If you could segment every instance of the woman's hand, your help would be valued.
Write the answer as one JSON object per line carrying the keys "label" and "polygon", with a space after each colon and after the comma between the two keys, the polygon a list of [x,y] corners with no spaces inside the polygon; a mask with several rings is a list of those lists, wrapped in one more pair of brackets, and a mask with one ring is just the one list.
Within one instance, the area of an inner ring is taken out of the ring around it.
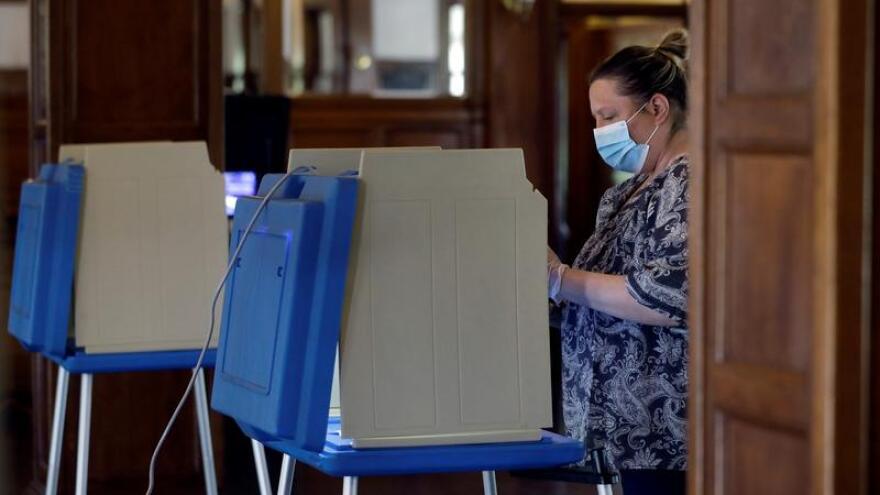
{"label": "woman's hand", "polygon": [[560,294],[562,286],[563,275],[568,268],[568,266],[562,263],[560,259],[552,249],[548,247],[547,252],[547,265],[549,298],[558,304],[560,301]]}
{"label": "woman's hand", "polygon": [[548,270],[562,263],[560,259],[552,249],[553,248],[547,247],[547,262]]}

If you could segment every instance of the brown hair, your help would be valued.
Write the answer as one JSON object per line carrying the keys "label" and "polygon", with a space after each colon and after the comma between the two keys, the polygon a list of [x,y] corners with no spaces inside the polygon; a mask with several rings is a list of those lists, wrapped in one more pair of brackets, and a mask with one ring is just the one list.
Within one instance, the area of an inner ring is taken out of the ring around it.
{"label": "brown hair", "polygon": [[599,79],[613,79],[618,82],[623,94],[637,99],[643,102],[648,101],[655,93],[663,94],[671,102],[672,126],[674,132],[686,126],[688,105],[687,74],[688,38],[686,30],[678,29],[667,34],[658,46],[650,47],[635,45],[624,48],[607,59],[594,70],[590,77],[590,84]]}

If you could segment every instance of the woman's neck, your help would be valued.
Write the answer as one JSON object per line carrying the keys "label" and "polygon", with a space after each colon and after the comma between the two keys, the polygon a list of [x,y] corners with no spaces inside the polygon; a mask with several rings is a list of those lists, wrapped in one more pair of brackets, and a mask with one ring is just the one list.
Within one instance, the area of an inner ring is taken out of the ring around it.
{"label": "woman's neck", "polygon": [[687,129],[683,129],[673,134],[667,143],[667,145],[658,158],[655,166],[650,176],[657,176],[669,167],[675,159],[689,151],[689,146],[688,133]]}

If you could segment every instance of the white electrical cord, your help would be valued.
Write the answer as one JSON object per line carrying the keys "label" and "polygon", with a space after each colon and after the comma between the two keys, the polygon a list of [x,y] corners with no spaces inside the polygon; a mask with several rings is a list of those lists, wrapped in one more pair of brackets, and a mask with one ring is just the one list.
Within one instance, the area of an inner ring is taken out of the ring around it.
{"label": "white electrical cord", "polygon": [[275,184],[269,190],[261,202],[248,224],[229,261],[225,272],[215,291],[211,305],[210,326],[204,343],[185,391],[168,422],[152,454],[149,469],[149,480],[146,495],[151,495],[154,488],[154,472],[158,455],[165,440],[191,392],[214,333],[216,306],[219,297],[246,240],[263,209],[276,191],[291,176],[297,172],[293,171],[287,173]]}

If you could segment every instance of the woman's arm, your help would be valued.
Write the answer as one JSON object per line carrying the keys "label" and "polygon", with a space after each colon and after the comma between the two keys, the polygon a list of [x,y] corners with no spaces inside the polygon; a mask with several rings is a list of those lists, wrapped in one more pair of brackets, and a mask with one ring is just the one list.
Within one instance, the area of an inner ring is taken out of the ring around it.
{"label": "woman's arm", "polygon": [[549,295],[556,300],[562,298],[620,318],[649,325],[682,327],[687,325],[688,272],[688,253],[687,249],[688,165],[686,159],[671,168],[663,180],[655,207],[650,217],[650,226],[645,231],[642,240],[642,252],[635,264],[624,275],[611,275],[574,269],[563,265],[553,251],[548,249],[548,271]]}
{"label": "woman's arm", "polygon": [[619,318],[649,325],[664,326],[678,326],[676,321],[661,313],[638,303],[629,293],[626,288],[625,276],[619,275],[611,275],[584,271],[572,268],[567,268],[563,271],[560,292],[561,298],[579,304],[583,305]]}

